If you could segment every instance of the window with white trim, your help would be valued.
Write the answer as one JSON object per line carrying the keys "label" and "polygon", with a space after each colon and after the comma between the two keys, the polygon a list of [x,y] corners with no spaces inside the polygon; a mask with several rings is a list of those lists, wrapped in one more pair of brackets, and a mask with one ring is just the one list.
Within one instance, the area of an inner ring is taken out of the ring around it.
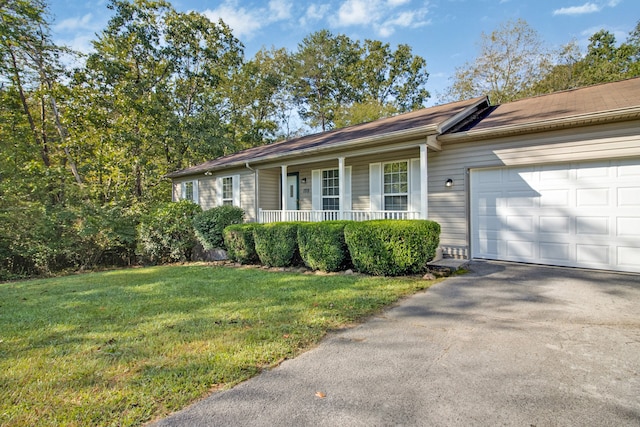
{"label": "window with white trim", "polygon": [[182,188],[180,200],[188,200],[197,203],[199,202],[198,197],[198,183],[196,179],[191,181],[185,181],[181,183]]}
{"label": "window with white trim", "polygon": [[384,210],[391,211],[404,211],[408,210],[409,181],[408,166],[408,161],[383,163],[383,196]]}
{"label": "window with white trim", "polygon": [[233,177],[223,177],[222,180],[222,205],[233,205]]}
{"label": "window with white trim", "polygon": [[339,169],[322,170],[322,210],[339,210]]}

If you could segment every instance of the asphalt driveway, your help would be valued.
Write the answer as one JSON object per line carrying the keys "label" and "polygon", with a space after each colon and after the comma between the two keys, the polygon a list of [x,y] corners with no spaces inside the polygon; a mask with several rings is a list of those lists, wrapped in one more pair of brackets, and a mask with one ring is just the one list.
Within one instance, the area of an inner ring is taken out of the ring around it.
{"label": "asphalt driveway", "polygon": [[361,426],[409,425],[432,426],[506,425],[521,426],[640,426],[640,276],[494,262],[472,262],[469,274],[450,278],[404,301],[388,311],[355,328],[331,335],[316,348],[228,391],[219,392],[160,422],[158,426]]}

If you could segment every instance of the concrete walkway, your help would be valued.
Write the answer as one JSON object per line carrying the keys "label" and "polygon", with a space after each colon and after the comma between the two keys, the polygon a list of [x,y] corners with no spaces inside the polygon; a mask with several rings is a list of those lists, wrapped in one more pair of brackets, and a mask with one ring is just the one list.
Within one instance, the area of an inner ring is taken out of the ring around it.
{"label": "concrete walkway", "polygon": [[332,335],[316,348],[228,391],[219,392],[160,422],[156,426],[380,426],[401,425],[424,426],[640,426],[640,276],[494,262],[471,262],[469,274],[450,278],[404,301],[385,313],[355,328]]}

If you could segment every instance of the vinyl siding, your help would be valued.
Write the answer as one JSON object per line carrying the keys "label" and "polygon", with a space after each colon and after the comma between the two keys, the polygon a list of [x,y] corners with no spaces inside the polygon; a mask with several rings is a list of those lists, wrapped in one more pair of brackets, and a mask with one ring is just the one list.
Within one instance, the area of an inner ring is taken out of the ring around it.
{"label": "vinyl siding", "polygon": [[[450,255],[468,257],[468,197],[467,192],[468,180],[467,173],[468,169],[489,167],[561,163],[609,158],[640,157],[640,138],[638,134],[639,122],[594,126],[585,128],[497,139],[456,143],[443,137],[443,150],[439,152],[428,152],[429,192],[429,218],[439,222],[442,228],[441,242],[444,252]],[[444,184],[448,178],[454,179],[454,187],[446,188]]]}
{"label": "vinyl siding", "polygon": [[267,210],[275,210],[280,209],[280,193],[281,189],[280,178],[280,169],[260,169],[258,172],[258,207]]}
{"label": "vinyl siding", "polygon": [[250,222],[255,222],[257,219],[257,215],[255,209],[255,175],[253,171],[249,171],[252,173],[245,173],[240,175],[240,203],[245,212],[245,221]]}
{"label": "vinyl siding", "polygon": [[215,176],[198,176],[199,182],[199,196],[200,204],[203,210],[207,210],[212,208],[216,206],[216,183]]}

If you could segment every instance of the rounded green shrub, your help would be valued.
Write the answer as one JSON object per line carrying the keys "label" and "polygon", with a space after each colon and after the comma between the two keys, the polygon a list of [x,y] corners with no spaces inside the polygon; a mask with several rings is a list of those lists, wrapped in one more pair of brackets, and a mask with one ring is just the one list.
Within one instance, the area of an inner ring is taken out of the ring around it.
{"label": "rounded green shrub", "polygon": [[168,202],[160,206],[142,219],[137,229],[138,235],[138,254],[151,263],[175,262],[182,262],[190,259],[192,251],[197,242],[192,223],[195,216],[202,211],[199,205],[187,200],[176,202]]}
{"label": "rounded green shrub", "polygon": [[248,223],[246,224],[237,224],[228,226],[224,230],[224,241],[228,257],[233,260],[242,264],[248,264],[257,263],[259,259],[255,249],[254,232],[254,228],[261,226],[261,224],[253,223]]}
{"label": "rounded green shrub", "polygon": [[339,271],[348,267],[351,263],[348,249],[345,242],[344,233],[344,228],[350,221],[326,221],[328,222],[305,223],[299,225],[297,238],[301,258],[305,265],[314,270],[318,270],[330,272],[335,271]]}
{"label": "rounded green shrub", "polygon": [[227,226],[235,224],[241,224],[244,219],[244,212],[241,208],[229,205],[222,205],[202,212],[195,216],[193,220],[193,227],[197,238],[205,250],[217,248],[224,248],[225,246],[223,231]]}
{"label": "rounded green shrub", "polygon": [[262,226],[254,228],[255,249],[262,264],[271,267],[285,267],[293,265],[298,261],[299,255],[297,240],[297,230],[300,223],[288,222],[263,224]]}
{"label": "rounded green shrub", "polygon": [[354,265],[357,270],[364,273],[376,275],[394,276],[421,273],[426,271],[427,262],[433,259],[439,243],[440,225],[434,221],[424,220],[376,220],[372,221],[355,222],[345,225],[345,241],[347,245]]}

